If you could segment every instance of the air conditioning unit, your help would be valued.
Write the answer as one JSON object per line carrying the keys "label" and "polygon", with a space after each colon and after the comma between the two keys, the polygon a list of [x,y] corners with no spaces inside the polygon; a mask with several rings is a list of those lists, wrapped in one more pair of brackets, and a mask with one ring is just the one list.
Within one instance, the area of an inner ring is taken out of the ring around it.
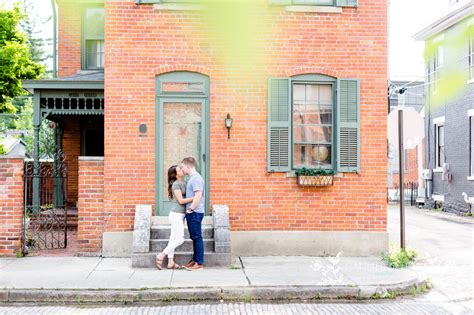
{"label": "air conditioning unit", "polygon": [[425,180],[432,180],[432,178],[433,174],[431,169],[424,169],[422,172],[422,179]]}

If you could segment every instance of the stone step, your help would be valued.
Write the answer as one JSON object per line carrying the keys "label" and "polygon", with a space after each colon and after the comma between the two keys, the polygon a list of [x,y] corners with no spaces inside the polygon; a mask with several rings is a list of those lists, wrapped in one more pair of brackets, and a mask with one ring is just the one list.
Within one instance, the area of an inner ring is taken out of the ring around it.
{"label": "stone step", "polygon": [[[151,228],[151,239],[169,239],[171,232],[171,226],[169,225],[153,225]],[[212,225],[203,225],[202,228],[202,235],[203,239],[212,239],[213,237],[213,229]],[[185,226],[185,239],[189,239],[190,238],[188,229]]]}
{"label": "stone step", "polygon": [[[232,261],[231,254],[229,253],[225,253],[205,252],[205,267],[227,266],[231,265]],[[132,268],[155,268],[155,258],[158,252],[151,252],[147,253],[136,253],[132,254]],[[188,263],[191,259],[194,253],[190,252],[184,252],[182,253],[176,253],[174,258],[175,262],[182,265]],[[167,266],[167,258],[164,258],[163,266]]]}
{"label": "stone step", "polygon": [[[167,245],[169,240],[167,239],[154,239],[150,240],[150,251],[155,252],[160,252],[164,250],[164,249]],[[175,249],[175,252],[192,252],[193,250],[193,243],[191,239],[186,239],[184,243]],[[214,251],[214,240],[212,239],[204,239],[203,242],[204,242],[204,246],[205,252],[210,251],[208,252]]]}

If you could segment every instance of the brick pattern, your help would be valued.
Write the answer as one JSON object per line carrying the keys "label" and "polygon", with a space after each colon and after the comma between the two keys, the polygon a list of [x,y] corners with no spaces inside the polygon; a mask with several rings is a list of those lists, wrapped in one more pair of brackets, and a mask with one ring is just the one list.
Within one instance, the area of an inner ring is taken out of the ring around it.
{"label": "brick pattern", "polygon": [[[198,11],[155,11],[151,5],[136,5],[134,1],[115,1],[106,1],[105,48],[106,52],[105,91],[105,119],[104,212],[112,217],[107,226],[107,231],[127,231],[133,229],[134,204],[155,204],[155,79],[158,74],[173,71],[194,71],[209,75],[211,84],[210,111],[210,204],[228,204],[230,211],[230,222],[232,230],[275,230],[386,231],[386,165],[387,15],[387,0],[361,0],[359,8],[344,8],[342,14],[306,13],[287,12],[281,7],[266,8],[261,18],[270,26],[257,34],[255,59],[261,61],[246,67],[237,65],[229,70],[224,64],[221,52],[222,40],[209,41],[209,34],[204,30],[202,13]],[[335,178],[335,186],[327,188],[301,188],[296,185],[296,180],[281,173],[268,174],[266,170],[267,152],[267,80],[271,77],[284,77],[306,73],[322,73],[344,78],[359,78],[361,82],[361,174],[344,174],[344,178]],[[229,112],[234,119],[231,139],[227,141],[227,131],[222,121]],[[62,11],[60,19],[72,24],[77,15],[68,10],[69,3]],[[144,123],[149,127],[146,136],[139,136],[138,125]],[[62,50],[61,62],[66,62],[75,52]],[[62,69],[78,67],[78,63],[72,59],[71,64],[61,65]],[[59,34],[65,37],[78,28],[74,24],[72,28]],[[59,39],[64,43],[71,39]]]}
{"label": "brick pattern", "polygon": [[[413,149],[407,149],[406,156],[406,171],[404,177],[405,182],[413,182],[418,183],[418,147]],[[399,172],[393,172],[392,177],[392,187],[389,188],[399,187]],[[424,145],[423,144],[422,153],[422,160],[423,156]],[[393,153],[398,155],[398,150]]]}
{"label": "brick pattern", "polygon": [[62,141],[64,154],[66,155],[66,159],[68,166],[68,191],[67,196],[69,204],[75,205],[78,199],[78,158],[80,155],[80,120],[78,116],[68,116],[65,120],[63,127],[63,136]]}
{"label": "brick pattern", "polygon": [[83,160],[79,160],[79,174],[78,215],[79,219],[78,224],[77,241],[79,252],[86,253],[93,253],[100,252],[102,245],[102,234],[105,229],[103,201],[104,202],[104,161]]}
{"label": "brick pattern", "polygon": [[58,1],[58,58],[58,77],[72,76],[79,70],[81,70],[81,65],[82,61],[81,56],[81,49],[82,45],[81,38],[81,25],[82,13],[81,6],[75,3],[59,0]]}
{"label": "brick pattern", "polygon": [[21,250],[21,246],[22,228],[24,188],[23,183],[24,159],[20,158],[8,158],[0,157],[0,194],[1,198],[0,207],[0,256],[7,256],[14,255],[16,251]]}

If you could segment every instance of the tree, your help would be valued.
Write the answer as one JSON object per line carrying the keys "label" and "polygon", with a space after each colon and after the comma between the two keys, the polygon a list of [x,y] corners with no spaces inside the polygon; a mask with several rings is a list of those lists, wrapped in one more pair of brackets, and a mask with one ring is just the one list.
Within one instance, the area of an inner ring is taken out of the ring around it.
{"label": "tree", "polygon": [[[22,80],[29,79],[38,79],[44,71],[44,67],[39,63],[43,61],[41,57],[44,53],[41,49],[43,42],[36,42],[28,38],[34,34],[33,28],[35,24],[28,23],[27,16],[21,8],[20,4],[16,4],[12,10],[4,9],[0,4],[0,114],[16,113],[18,111],[24,115],[29,111],[24,109],[25,101],[14,98],[26,94],[22,89]],[[6,128],[11,128],[16,123],[9,118],[17,119],[22,116],[3,116],[10,122],[0,121],[0,131]],[[7,153],[4,146],[0,143],[0,155]],[[24,117],[31,120],[31,117]]]}
{"label": "tree", "polygon": [[12,105],[12,99],[17,96],[24,94],[21,81],[27,79],[38,79],[44,71],[44,67],[40,64],[32,59],[28,38],[26,33],[21,30],[20,23],[26,19],[26,16],[18,3],[12,10],[0,8],[0,113],[12,113],[16,112],[16,108]]}

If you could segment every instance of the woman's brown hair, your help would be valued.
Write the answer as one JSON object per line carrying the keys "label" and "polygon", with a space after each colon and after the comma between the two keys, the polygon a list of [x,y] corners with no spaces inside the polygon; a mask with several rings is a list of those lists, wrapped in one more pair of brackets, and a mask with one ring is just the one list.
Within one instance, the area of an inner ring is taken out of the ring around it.
{"label": "woman's brown hair", "polygon": [[172,165],[168,170],[168,196],[170,200],[173,199],[173,194],[172,187],[173,183],[177,180],[177,165]]}

